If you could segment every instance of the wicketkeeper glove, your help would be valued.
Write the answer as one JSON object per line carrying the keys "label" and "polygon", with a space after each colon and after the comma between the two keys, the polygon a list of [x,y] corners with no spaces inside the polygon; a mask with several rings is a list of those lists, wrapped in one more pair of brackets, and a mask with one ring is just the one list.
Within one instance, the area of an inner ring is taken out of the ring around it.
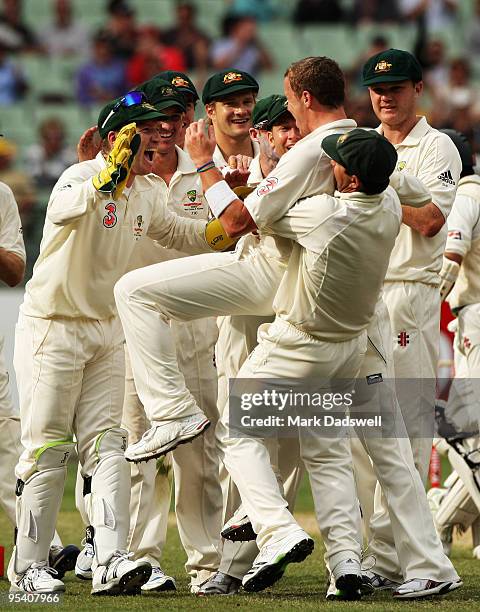
{"label": "wicketkeeper glove", "polygon": [[106,167],[93,177],[93,184],[96,189],[103,193],[111,193],[114,199],[118,199],[121,195],[129,177],[132,164],[141,142],[141,138],[136,132],[136,123],[130,123],[122,128],[118,134],[113,147],[106,160]]}

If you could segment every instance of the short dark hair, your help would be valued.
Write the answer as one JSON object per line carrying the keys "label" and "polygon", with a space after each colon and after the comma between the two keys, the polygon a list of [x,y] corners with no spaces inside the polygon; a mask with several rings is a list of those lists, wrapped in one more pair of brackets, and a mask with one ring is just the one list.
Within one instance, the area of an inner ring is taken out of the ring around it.
{"label": "short dark hair", "polygon": [[303,91],[309,91],[322,106],[333,108],[337,108],[343,106],[345,99],[345,81],[344,76],[339,66],[333,59],[322,56],[316,57],[308,57],[291,64],[285,73],[285,77],[289,79],[290,85],[296,96],[300,97]]}

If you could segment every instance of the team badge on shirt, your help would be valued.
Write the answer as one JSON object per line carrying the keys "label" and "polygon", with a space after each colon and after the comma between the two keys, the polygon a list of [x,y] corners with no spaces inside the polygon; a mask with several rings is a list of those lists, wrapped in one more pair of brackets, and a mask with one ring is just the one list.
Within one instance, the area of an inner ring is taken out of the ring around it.
{"label": "team badge on shirt", "polygon": [[441,173],[440,174],[437,178],[441,181],[444,186],[452,185],[455,186],[455,182],[452,175],[450,170],[448,170]]}
{"label": "team badge on shirt", "polygon": [[186,192],[186,197],[182,204],[185,212],[189,213],[190,215],[194,216],[198,215],[199,212],[204,210],[204,207],[202,199],[202,194],[197,193],[197,189],[193,189]]}
{"label": "team badge on shirt", "polygon": [[279,181],[276,177],[267,177],[259,186],[256,191],[257,195],[261,196],[265,195],[270,192],[278,185]]}
{"label": "team badge on shirt", "polygon": [[398,162],[396,170],[399,171],[400,171],[404,170],[407,164],[407,162],[405,161],[401,161],[399,162]]}
{"label": "team badge on shirt", "polygon": [[136,240],[140,238],[143,234],[143,227],[144,223],[142,215],[138,215],[135,220],[134,224],[133,233]]}

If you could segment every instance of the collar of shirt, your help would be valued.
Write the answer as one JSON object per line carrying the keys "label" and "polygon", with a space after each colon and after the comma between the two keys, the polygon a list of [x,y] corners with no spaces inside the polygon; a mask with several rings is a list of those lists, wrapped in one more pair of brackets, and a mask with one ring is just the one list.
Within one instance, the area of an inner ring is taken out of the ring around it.
{"label": "collar of shirt", "polygon": [[[424,116],[420,116],[418,121],[402,142],[393,146],[396,148],[399,146],[418,146],[421,140],[426,134],[432,130],[431,126],[428,123]],[[378,132],[383,135],[383,129],[381,125],[377,129]]]}
{"label": "collar of shirt", "polygon": [[356,122],[352,119],[346,118],[330,122],[320,126],[308,134],[299,141],[299,143],[304,143],[311,139],[315,139],[324,132],[337,129],[344,128],[348,128],[353,129],[357,126]]}
{"label": "collar of shirt", "polygon": [[362,192],[348,192],[350,193],[335,191],[334,197],[343,200],[351,200],[355,202],[355,203],[369,205],[376,204],[380,201],[382,197],[384,192],[379,194],[369,195]]}

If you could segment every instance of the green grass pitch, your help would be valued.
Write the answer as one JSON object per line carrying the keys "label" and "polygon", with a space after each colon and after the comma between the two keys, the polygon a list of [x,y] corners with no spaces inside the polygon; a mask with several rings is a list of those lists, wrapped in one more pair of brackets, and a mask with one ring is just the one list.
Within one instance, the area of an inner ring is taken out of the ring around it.
{"label": "green grass pitch", "polygon": [[[163,568],[177,579],[177,592],[173,594],[154,593],[133,597],[90,597],[90,583],[78,581],[72,573],[67,574],[65,581],[67,590],[61,604],[52,608],[69,611],[98,610],[104,612],[116,610],[160,610],[171,611],[195,609],[221,611],[232,610],[245,611],[310,610],[329,609],[341,612],[345,610],[356,610],[374,612],[396,610],[437,610],[441,607],[442,612],[452,612],[475,611],[480,609],[480,561],[472,559],[467,540],[458,542],[454,549],[453,559],[457,569],[464,581],[464,587],[441,600],[435,599],[416,602],[394,601],[389,594],[381,594],[364,599],[360,602],[328,602],[324,599],[326,578],[323,560],[323,549],[314,518],[310,493],[306,484],[302,489],[297,508],[297,515],[300,521],[315,538],[316,546],[313,554],[302,564],[293,564],[288,567],[284,578],[273,587],[260,594],[254,595],[244,593],[234,596],[210,598],[199,598],[190,594],[184,568],[185,557],[174,524],[170,527],[162,562]],[[58,525],[59,532],[64,542],[80,545],[83,532],[80,518],[74,507],[74,488],[75,466],[70,466],[66,490]],[[9,586],[6,578],[0,578],[0,609],[24,608],[47,611],[49,605],[18,604],[14,606],[5,603],[5,596]],[[12,529],[5,516],[0,509],[0,543],[6,547],[6,560],[10,557],[12,534]]]}

